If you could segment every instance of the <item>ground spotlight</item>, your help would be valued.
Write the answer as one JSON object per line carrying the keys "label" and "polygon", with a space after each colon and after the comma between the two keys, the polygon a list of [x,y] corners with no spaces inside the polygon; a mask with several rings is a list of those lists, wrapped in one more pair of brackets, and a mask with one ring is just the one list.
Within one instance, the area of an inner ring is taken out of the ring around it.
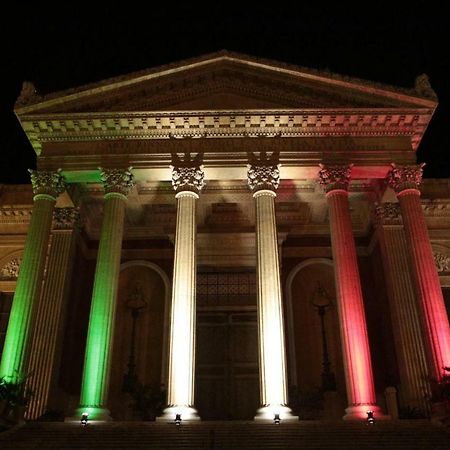
{"label": "ground spotlight", "polygon": [[89,414],[86,412],[84,412],[81,417],[81,420],[80,421],[82,426],[86,426],[88,423],[88,418]]}
{"label": "ground spotlight", "polygon": [[280,425],[281,418],[280,420],[280,415],[277,413],[275,413],[274,416],[274,423],[278,425],[279,423]]}
{"label": "ground spotlight", "polygon": [[176,414],[174,423],[175,423],[176,426],[180,426],[181,424],[181,414]]}
{"label": "ground spotlight", "polygon": [[373,425],[375,421],[373,411],[367,411],[367,422],[369,425]]}

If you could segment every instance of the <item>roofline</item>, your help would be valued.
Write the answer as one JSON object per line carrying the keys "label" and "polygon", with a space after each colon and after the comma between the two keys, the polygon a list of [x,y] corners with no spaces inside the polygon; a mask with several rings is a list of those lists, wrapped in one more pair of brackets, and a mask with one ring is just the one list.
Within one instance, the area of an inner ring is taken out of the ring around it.
{"label": "roofline", "polygon": [[[20,106],[20,101],[24,100],[21,95],[16,103],[15,111],[18,115],[36,112],[41,109],[65,103],[74,100],[132,85],[199,67],[206,66],[221,61],[229,61],[305,79],[324,82],[333,85],[343,87],[370,94],[378,95],[412,103],[421,106],[435,109],[437,105],[436,99],[422,97],[413,89],[404,89],[379,83],[306,68],[267,59],[258,58],[238,53],[224,50],[168,64],[107,79],[75,88],[49,94],[41,98],[37,96],[27,100],[36,102]],[[435,95],[431,90],[431,95]]]}

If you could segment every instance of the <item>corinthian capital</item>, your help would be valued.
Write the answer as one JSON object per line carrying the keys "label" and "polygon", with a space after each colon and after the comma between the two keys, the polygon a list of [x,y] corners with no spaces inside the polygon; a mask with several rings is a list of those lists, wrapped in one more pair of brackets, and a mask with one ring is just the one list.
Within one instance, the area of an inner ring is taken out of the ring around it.
{"label": "corinthian capital", "polygon": [[191,158],[190,153],[188,153],[182,158],[178,157],[178,155],[173,155],[173,164],[171,165],[172,173],[172,184],[176,192],[189,191],[194,192],[198,194],[204,186],[204,177],[203,166],[201,163],[201,154],[197,154],[196,157]]}
{"label": "corinthian capital", "polygon": [[135,184],[134,177],[131,171],[133,167],[130,167],[126,169],[107,169],[99,168],[101,177],[101,181],[103,182],[105,193],[113,193],[113,192],[122,194],[126,196],[128,194]]}
{"label": "corinthian capital", "polygon": [[262,190],[270,190],[274,191],[278,188],[280,181],[280,173],[278,161],[278,155],[274,153],[269,156],[265,152],[261,152],[260,157],[250,154],[247,174],[248,176],[248,184],[253,193]]}
{"label": "corinthian capital", "polygon": [[350,182],[351,176],[351,171],[353,164],[347,165],[337,165],[327,166],[320,164],[319,178],[319,182],[327,193],[333,190],[347,190]]}
{"label": "corinthian capital", "polygon": [[41,171],[33,170],[29,169],[30,176],[33,190],[34,194],[46,194],[51,196],[55,198],[65,190],[65,186],[64,179],[61,173],[61,168],[56,171]]}
{"label": "corinthian capital", "polygon": [[397,167],[395,164],[391,164],[392,168],[388,175],[387,181],[389,185],[397,194],[406,189],[416,189],[418,190],[422,180],[424,163],[418,165],[409,165]]}

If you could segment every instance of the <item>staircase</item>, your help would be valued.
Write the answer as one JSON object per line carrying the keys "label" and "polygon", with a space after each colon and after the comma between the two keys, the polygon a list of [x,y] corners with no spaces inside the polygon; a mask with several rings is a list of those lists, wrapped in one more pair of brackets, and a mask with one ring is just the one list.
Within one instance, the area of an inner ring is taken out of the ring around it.
{"label": "staircase", "polygon": [[172,424],[149,422],[115,422],[96,424],[89,424],[85,427],[72,423],[47,423],[31,422],[23,426],[0,434],[0,450],[15,449],[127,449],[162,449],[222,450],[233,449],[254,450],[277,449],[370,450],[378,449],[385,450],[450,450],[450,429],[440,426],[436,426],[427,421],[415,420],[414,421],[378,422],[371,426],[361,423],[337,421],[330,422],[318,421],[301,421],[293,423],[267,424],[252,422],[212,422],[184,423],[179,426]]}

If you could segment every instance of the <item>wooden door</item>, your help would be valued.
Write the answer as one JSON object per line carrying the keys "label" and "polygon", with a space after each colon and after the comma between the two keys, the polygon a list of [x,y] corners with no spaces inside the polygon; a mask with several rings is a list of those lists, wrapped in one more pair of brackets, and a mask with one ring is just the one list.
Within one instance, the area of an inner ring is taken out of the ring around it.
{"label": "wooden door", "polygon": [[257,320],[255,311],[211,311],[197,313],[197,320],[196,387],[195,404],[203,420],[236,420],[253,419],[259,404],[259,383],[258,360],[257,331]]}

